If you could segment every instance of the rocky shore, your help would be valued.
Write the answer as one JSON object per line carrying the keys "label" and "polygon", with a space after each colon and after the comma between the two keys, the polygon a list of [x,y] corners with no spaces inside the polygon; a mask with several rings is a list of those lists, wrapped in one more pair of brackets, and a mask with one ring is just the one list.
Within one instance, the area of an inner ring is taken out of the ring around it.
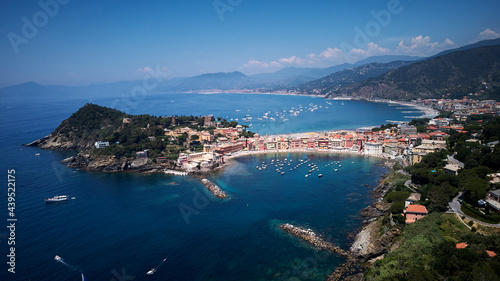
{"label": "rocky shore", "polygon": [[114,156],[106,155],[92,155],[88,153],[81,152],[76,156],[69,157],[61,161],[63,163],[67,163],[68,167],[83,170],[95,172],[135,172],[150,173],[161,172],[166,168],[154,163],[149,158],[129,158],[123,157],[118,159]]}

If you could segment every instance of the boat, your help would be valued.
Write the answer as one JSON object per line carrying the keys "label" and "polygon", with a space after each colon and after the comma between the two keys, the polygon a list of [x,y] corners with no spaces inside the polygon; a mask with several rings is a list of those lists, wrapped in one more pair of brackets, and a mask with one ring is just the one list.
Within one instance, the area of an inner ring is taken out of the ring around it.
{"label": "boat", "polygon": [[83,274],[84,273],[81,273],[82,279],[82,281],[87,281],[87,280]]}
{"label": "boat", "polygon": [[322,174],[319,174],[318,177],[322,177]]}
{"label": "boat", "polygon": [[162,264],[166,261],[168,257],[166,258],[164,258],[162,262],[155,268],[153,268],[146,273],[148,275],[153,275]]}
{"label": "boat", "polygon": [[55,196],[51,198],[45,199],[45,202],[50,203],[50,202],[54,202],[67,201],[68,200],[68,196],[66,195],[62,195],[58,196]]}
{"label": "boat", "polygon": [[147,275],[152,275],[157,271],[155,270],[157,269],[153,268],[147,272]]}
{"label": "boat", "polygon": [[54,260],[59,261],[61,261],[61,257],[57,255],[54,257]]}

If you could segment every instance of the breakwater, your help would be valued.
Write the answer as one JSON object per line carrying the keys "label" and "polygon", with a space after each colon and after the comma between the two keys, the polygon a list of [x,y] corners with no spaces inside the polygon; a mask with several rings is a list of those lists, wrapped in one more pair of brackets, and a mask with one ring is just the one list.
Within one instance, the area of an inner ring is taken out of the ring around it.
{"label": "breakwater", "polygon": [[182,176],[186,176],[189,174],[186,172],[178,171],[174,170],[166,169],[164,171],[165,174],[169,174]]}
{"label": "breakwater", "polygon": [[338,266],[336,270],[328,276],[327,281],[334,281],[341,280],[348,273],[352,273],[352,269],[356,264],[356,260],[352,254],[348,251],[342,249],[325,240],[322,236],[314,232],[313,230],[295,226],[289,223],[285,223],[278,226],[283,230],[291,235],[298,237],[306,241],[316,248],[323,250],[327,250],[334,253],[342,256],[346,258],[346,262]]}
{"label": "breakwater", "polygon": [[339,247],[334,245],[326,240],[320,235],[316,233],[310,229],[306,229],[301,227],[298,227],[288,223],[279,225],[279,227],[286,232],[292,235],[300,238],[308,242],[313,246],[319,249],[327,250],[347,258],[352,258],[350,252],[346,251]]}
{"label": "breakwater", "polygon": [[202,179],[201,180],[202,184],[212,192],[214,196],[218,197],[219,198],[226,198],[228,197],[226,193],[218,186],[209,180],[205,178],[204,178]]}

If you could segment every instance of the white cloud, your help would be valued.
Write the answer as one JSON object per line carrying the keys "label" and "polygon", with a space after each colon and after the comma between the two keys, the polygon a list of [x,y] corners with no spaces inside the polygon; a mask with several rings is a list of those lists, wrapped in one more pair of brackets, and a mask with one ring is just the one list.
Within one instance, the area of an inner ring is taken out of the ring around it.
{"label": "white cloud", "polygon": [[[337,59],[335,60],[341,59],[345,59],[344,56],[344,55],[340,49],[338,48],[327,48],[326,50],[321,53],[317,57],[327,59]],[[314,55],[313,53],[312,55]],[[313,56],[315,57],[317,56]]]}
{"label": "white cloud", "polygon": [[454,42],[447,38],[441,43],[437,42],[432,42],[429,36],[425,36],[419,35],[419,36],[412,38],[410,42],[400,41],[397,48],[396,47],[395,53],[400,54],[414,55],[425,56],[431,55],[443,50],[447,49],[452,46],[455,45]]}
{"label": "white cloud", "polygon": [[[308,66],[325,67],[346,63],[348,58],[344,54],[340,48],[328,48],[318,54],[312,53],[303,58],[297,56],[293,56],[286,58],[281,58],[276,61],[266,62],[253,59],[249,60],[247,63],[240,67],[240,70],[245,70],[250,72],[259,71],[263,71],[267,72],[271,71],[275,71],[287,66],[304,67]],[[389,54],[391,50],[379,46],[372,42],[367,45],[366,49],[354,49],[349,51],[349,59],[355,61],[372,56]]]}
{"label": "white cloud", "polygon": [[357,61],[373,56],[388,55],[390,52],[390,50],[386,48],[381,47],[376,44],[372,42],[370,42],[365,50],[360,48],[356,49],[352,49],[350,52],[350,57],[353,61]]}
{"label": "white cloud", "polygon": [[485,31],[480,32],[476,39],[478,41],[490,39],[495,39],[500,38],[500,33],[498,33],[490,29],[483,30]]}
{"label": "white cloud", "polygon": [[136,71],[143,73],[149,73],[153,71],[154,70],[150,67],[147,66],[145,67],[140,68]]}
{"label": "white cloud", "polygon": [[295,56],[294,56],[287,58],[283,58],[279,59],[279,62],[283,64],[301,64],[305,62],[305,61]]}
{"label": "white cloud", "polygon": [[[429,56],[450,48],[456,44],[447,37],[443,42],[433,42],[429,36],[420,36],[412,38],[408,41],[400,40],[395,49],[384,48],[373,42],[368,43],[365,48],[356,48],[349,50],[343,50],[347,53],[338,48],[328,48],[318,53],[311,53],[305,57],[293,56],[286,58],[282,58],[269,62],[252,59],[240,67],[240,70],[256,73],[263,72],[269,72],[278,70],[282,68],[291,66],[300,67],[326,67],[340,64],[348,62],[353,63],[366,58],[374,56],[391,55],[402,55]],[[491,32],[486,32],[491,35]]]}

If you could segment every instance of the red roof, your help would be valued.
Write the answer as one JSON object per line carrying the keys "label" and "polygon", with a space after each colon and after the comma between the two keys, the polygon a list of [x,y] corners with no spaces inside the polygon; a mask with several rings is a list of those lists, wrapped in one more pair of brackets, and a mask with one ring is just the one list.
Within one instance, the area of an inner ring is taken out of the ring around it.
{"label": "red roof", "polygon": [[409,205],[406,209],[406,213],[410,212],[413,213],[427,213],[425,206],[421,205],[417,205],[411,204],[413,205]]}
{"label": "red roof", "polygon": [[456,246],[457,249],[463,249],[467,247],[468,245],[467,243],[463,242],[459,243],[457,243]]}
{"label": "red roof", "polygon": [[496,253],[492,251],[486,250],[485,251],[488,255],[490,257],[495,257],[496,255]]}

